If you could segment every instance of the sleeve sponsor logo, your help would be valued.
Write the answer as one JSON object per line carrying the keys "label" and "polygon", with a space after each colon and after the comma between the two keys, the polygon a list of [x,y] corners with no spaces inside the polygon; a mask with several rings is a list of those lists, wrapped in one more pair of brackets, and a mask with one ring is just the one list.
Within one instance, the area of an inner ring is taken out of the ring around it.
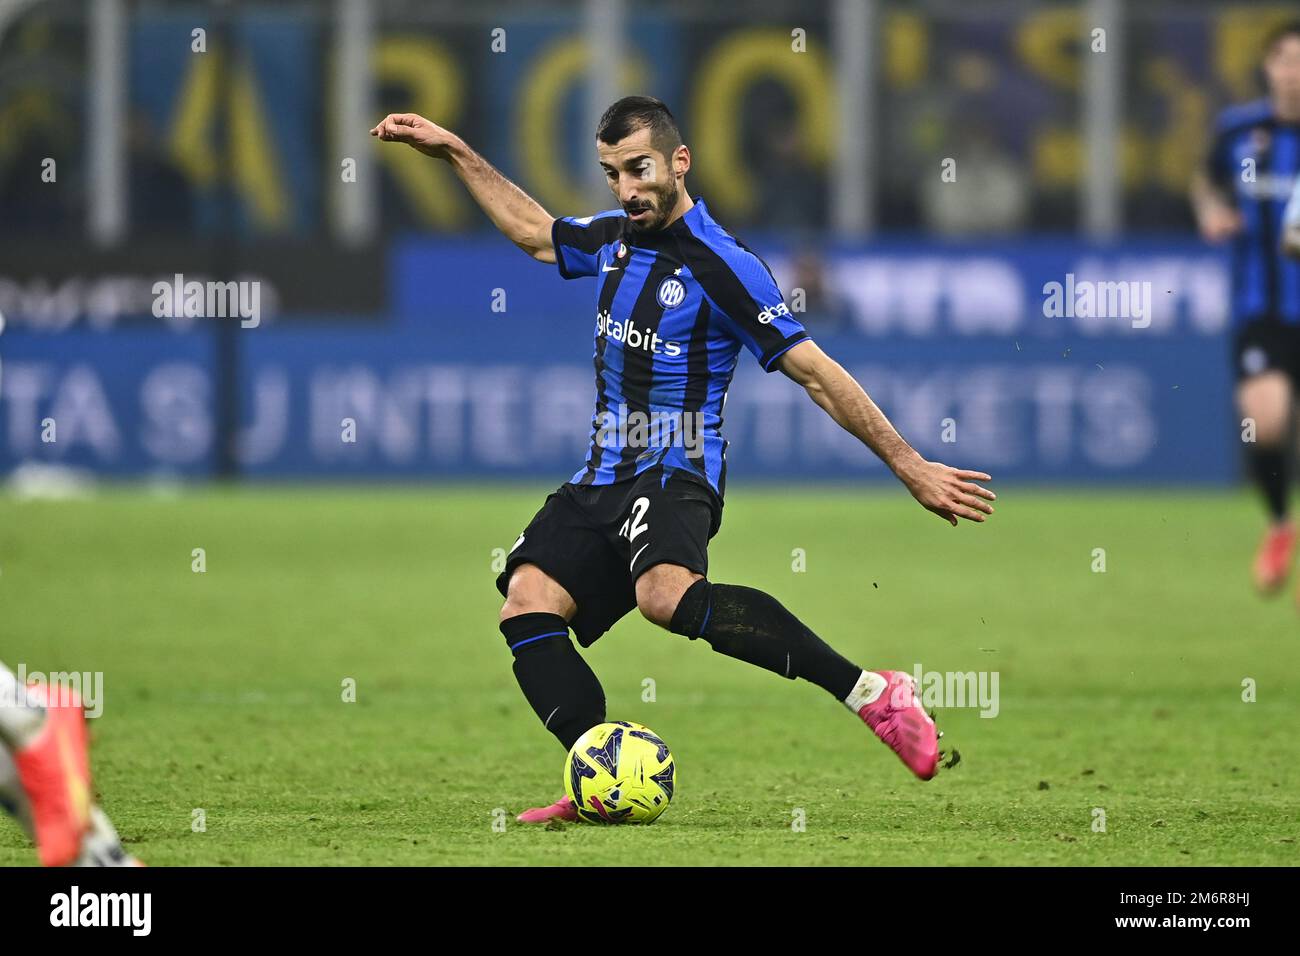
{"label": "sleeve sponsor logo", "polygon": [[783,316],[790,316],[790,311],[787,305],[782,301],[759,312],[757,316],[757,321],[761,324],[768,325],[777,318]]}

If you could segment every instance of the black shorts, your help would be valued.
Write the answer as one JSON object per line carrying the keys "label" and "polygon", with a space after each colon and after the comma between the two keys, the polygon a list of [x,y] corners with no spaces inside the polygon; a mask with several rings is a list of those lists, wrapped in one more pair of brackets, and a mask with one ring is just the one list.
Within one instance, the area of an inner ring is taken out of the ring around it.
{"label": "black shorts", "polygon": [[1238,382],[1268,371],[1282,371],[1294,381],[1300,380],[1300,326],[1265,317],[1247,321],[1234,333],[1234,371]]}
{"label": "black shorts", "polygon": [[587,647],[636,606],[635,580],[649,568],[666,562],[703,574],[708,574],[707,544],[721,526],[721,501],[704,479],[676,469],[665,476],[662,467],[654,467],[631,479],[606,486],[565,484],[551,494],[517,540],[496,583],[501,595],[506,595],[511,574],[521,564],[534,564],[565,588],[578,607],[571,625],[581,646]]}

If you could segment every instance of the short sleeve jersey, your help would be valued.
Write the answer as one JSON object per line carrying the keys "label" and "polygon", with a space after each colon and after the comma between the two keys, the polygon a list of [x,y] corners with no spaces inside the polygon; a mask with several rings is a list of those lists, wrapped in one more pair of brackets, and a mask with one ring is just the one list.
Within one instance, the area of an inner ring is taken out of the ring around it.
{"label": "short sleeve jersey", "polygon": [[595,354],[596,403],[587,462],[570,480],[578,484],[611,484],[662,464],[666,477],[673,469],[689,469],[704,479],[721,497],[725,481],[725,441],[721,435],[723,405],[742,348],[749,350],[765,371],[774,370],[781,355],[809,336],[791,313],[767,265],[715,221],[698,198],[689,211],[662,231],[635,232],[621,208],[582,218],[560,218],[553,223],[552,238],[560,274],[566,278],[596,277]]}

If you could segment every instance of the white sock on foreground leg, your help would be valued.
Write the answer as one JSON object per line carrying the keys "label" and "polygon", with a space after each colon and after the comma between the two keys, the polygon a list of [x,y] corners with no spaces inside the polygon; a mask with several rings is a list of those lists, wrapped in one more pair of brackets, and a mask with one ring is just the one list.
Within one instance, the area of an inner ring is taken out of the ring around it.
{"label": "white sock on foreground leg", "polygon": [[104,812],[97,806],[91,806],[91,827],[83,838],[81,852],[73,867],[115,867],[138,866],[140,862],[124,850],[116,830]]}
{"label": "white sock on foreground leg", "polygon": [[887,681],[880,674],[864,670],[852,690],[843,702],[852,712],[857,713],[861,707],[877,700],[887,687]]}
{"label": "white sock on foreground leg", "polygon": [[45,717],[45,710],[6,666],[0,663],[0,741],[15,749],[21,749],[39,733]]}

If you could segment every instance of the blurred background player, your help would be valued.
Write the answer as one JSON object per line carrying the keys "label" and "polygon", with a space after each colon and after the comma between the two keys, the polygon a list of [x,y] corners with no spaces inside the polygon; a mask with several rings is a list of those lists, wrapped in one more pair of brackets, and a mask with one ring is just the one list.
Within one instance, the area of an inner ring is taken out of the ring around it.
{"label": "blurred background player", "polygon": [[35,684],[23,686],[7,667],[0,665],[0,805],[13,816],[36,845],[42,866],[139,866],[139,861],[124,851],[110,820],[92,800],[88,734],[81,700],[70,689]]}
{"label": "blurred background player", "polygon": [[1262,67],[1268,96],[1224,110],[1218,118],[1206,168],[1195,177],[1192,187],[1192,203],[1202,236],[1212,243],[1231,241],[1232,317],[1236,403],[1246,431],[1253,422],[1254,440],[1246,442],[1251,474],[1265,500],[1270,521],[1253,566],[1254,581],[1263,594],[1275,593],[1287,581],[1297,536],[1289,515],[1292,415],[1296,379],[1300,366],[1300,264],[1283,258],[1280,252],[1283,216],[1300,164],[1300,24],[1299,20],[1272,31],[1265,44]]}

